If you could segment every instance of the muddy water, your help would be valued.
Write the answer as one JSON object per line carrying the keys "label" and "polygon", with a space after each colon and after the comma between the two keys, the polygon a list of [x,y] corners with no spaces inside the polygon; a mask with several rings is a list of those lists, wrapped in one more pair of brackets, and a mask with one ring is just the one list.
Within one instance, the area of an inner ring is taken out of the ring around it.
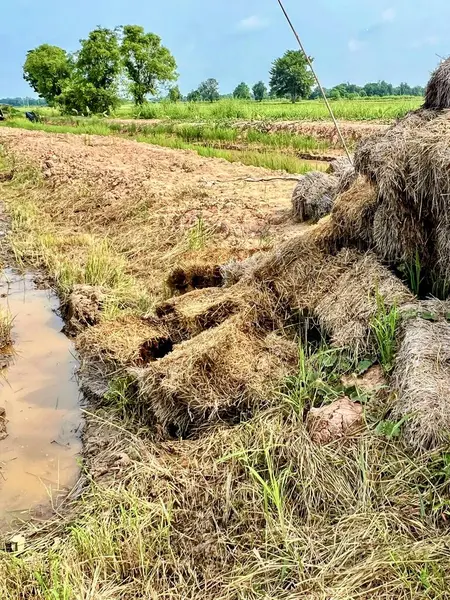
{"label": "muddy water", "polygon": [[9,366],[2,371],[0,381],[0,407],[6,408],[7,428],[8,437],[0,442],[0,527],[19,519],[28,519],[31,514],[48,515],[58,502],[76,482],[79,472],[77,457],[81,449],[80,435],[81,417],[78,386],[74,376],[77,365],[71,342],[61,331],[63,323],[55,311],[58,307],[58,300],[46,290],[36,289],[30,276],[23,277],[11,271],[5,271],[0,278],[0,306],[9,310],[13,318],[14,356]]}

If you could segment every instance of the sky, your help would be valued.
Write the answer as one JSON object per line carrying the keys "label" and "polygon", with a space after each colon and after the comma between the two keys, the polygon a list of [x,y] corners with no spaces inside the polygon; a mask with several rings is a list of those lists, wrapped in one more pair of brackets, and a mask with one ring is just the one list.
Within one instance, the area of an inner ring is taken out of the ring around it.
{"label": "sky", "polygon": [[[221,93],[230,93],[241,80],[252,85],[259,80],[267,81],[271,62],[288,49],[296,49],[296,43],[276,0],[81,0],[72,3],[58,0],[15,0],[4,5],[0,22],[0,97],[34,95],[22,76],[22,67],[27,51],[43,43],[57,45],[74,52],[83,38],[98,25],[109,27],[126,24],[138,24],[159,35],[177,60],[180,90],[185,94],[196,87],[203,80],[213,76],[219,81]],[[439,60],[450,53],[450,39],[447,31],[450,20],[450,0],[284,0],[285,6],[300,35],[308,53],[314,57],[317,72],[325,88],[346,81],[358,84],[384,79],[394,84],[405,81],[411,85],[424,85]]]}

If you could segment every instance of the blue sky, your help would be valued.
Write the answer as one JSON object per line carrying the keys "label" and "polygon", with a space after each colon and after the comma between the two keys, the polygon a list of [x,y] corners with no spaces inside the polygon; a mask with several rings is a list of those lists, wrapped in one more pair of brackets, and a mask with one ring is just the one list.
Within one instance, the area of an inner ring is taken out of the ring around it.
{"label": "blue sky", "polygon": [[[77,49],[79,40],[97,25],[112,27],[122,24],[139,24],[161,36],[164,44],[170,48],[178,63],[180,89],[185,93],[196,87],[199,82],[209,77],[218,78],[222,94],[231,91],[242,80],[252,84],[261,79],[267,81],[271,61],[289,48],[295,48],[295,42],[275,0],[78,0],[74,2],[59,0],[16,0],[4,2],[0,24],[0,97],[32,94],[22,76],[22,66],[27,51],[42,43],[57,44],[72,52]],[[328,87],[346,80],[359,84],[384,79],[396,84],[404,80],[412,85],[424,84],[439,58],[449,54],[450,42],[447,29],[450,21],[450,0],[285,0],[285,5],[299,31],[309,54],[314,56],[316,67],[324,85]]]}

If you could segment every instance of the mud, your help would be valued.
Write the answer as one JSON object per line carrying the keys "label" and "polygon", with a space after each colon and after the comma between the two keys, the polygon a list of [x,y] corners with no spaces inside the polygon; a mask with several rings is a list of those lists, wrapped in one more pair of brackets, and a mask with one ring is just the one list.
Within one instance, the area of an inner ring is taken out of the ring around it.
{"label": "mud", "polygon": [[77,362],[74,356],[72,343],[61,331],[63,323],[56,313],[59,301],[46,290],[37,289],[30,276],[23,277],[11,271],[2,272],[0,283],[0,304],[8,309],[13,317],[13,355],[9,366],[3,369],[0,384],[0,408],[6,411],[6,438],[0,441],[0,528],[9,527],[15,520],[27,520],[32,516],[48,516],[77,481],[79,474],[78,458],[81,448],[80,436],[82,423],[79,391],[75,376]]}

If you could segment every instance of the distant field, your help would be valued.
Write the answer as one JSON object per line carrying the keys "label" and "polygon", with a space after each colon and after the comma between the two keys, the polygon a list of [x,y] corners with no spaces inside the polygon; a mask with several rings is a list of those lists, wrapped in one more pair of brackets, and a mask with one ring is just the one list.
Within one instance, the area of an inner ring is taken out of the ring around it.
{"label": "distant field", "polygon": [[[189,103],[185,102],[173,103],[165,101],[149,103],[137,110],[131,103],[125,103],[117,109],[114,116],[125,118],[165,119],[182,120],[210,120],[217,121],[227,119],[262,120],[326,120],[330,118],[326,106],[322,100],[301,101],[294,104],[286,101],[265,101],[261,103],[253,101],[244,101],[228,99],[213,103]],[[402,117],[408,112],[417,108],[423,103],[423,97],[402,97],[394,96],[379,98],[362,98],[351,100],[343,100],[331,101],[331,105],[335,114],[338,119],[357,121],[378,120],[387,121]],[[47,116],[54,116],[58,114],[57,110],[46,107],[36,111]],[[29,110],[36,110],[35,106]]]}
{"label": "distant field", "polygon": [[[130,105],[124,107],[119,111],[120,117],[127,114],[140,118],[154,118],[184,120],[210,120],[233,119],[258,120],[272,119],[283,120],[329,120],[330,116],[324,102],[320,100],[304,101],[293,104],[289,102],[274,102],[270,101],[259,103],[252,101],[222,100],[216,103],[174,103],[164,102],[147,104],[138,111],[134,111]],[[406,113],[419,107],[424,100],[419,97],[387,97],[389,98],[345,100],[332,101],[331,105],[337,118],[345,120],[390,120],[404,116]]]}

